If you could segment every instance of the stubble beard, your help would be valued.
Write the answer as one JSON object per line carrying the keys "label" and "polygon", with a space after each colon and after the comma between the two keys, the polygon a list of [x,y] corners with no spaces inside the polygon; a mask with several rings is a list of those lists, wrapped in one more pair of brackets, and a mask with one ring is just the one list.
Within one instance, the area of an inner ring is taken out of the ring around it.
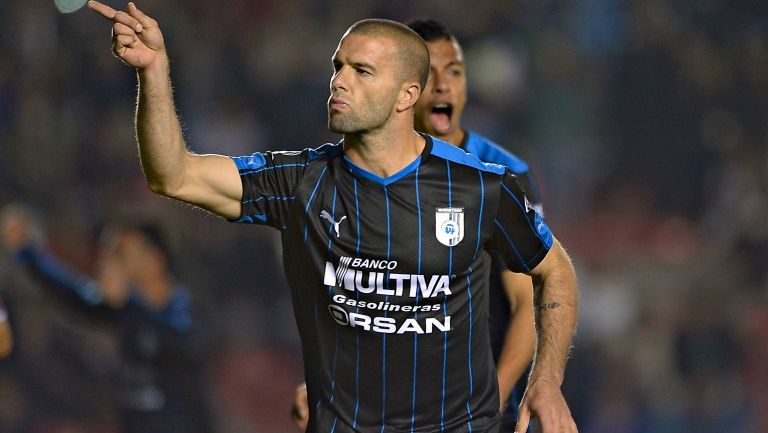
{"label": "stubble beard", "polygon": [[387,123],[391,114],[392,103],[370,104],[359,113],[355,112],[343,113],[331,113],[330,107],[328,110],[328,126],[329,130],[335,133],[350,134],[362,133],[376,129]]}
{"label": "stubble beard", "polygon": [[359,117],[353,114],[346,114],[338,113],[332,114],[329,110],[328,117],[328,126],[329,130],[335,133],[350,134],[361,132],[365,130],[364,123]]}

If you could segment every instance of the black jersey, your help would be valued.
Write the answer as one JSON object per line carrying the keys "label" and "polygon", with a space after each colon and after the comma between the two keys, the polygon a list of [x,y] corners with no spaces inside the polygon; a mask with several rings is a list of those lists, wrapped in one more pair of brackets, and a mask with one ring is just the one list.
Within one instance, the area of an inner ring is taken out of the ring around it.
{"label": "black jersey", "polygon": [[[475,155],[483,161],[502,165],[506,167],[515,175],[531,205],[535,210],[543,215],[543,207],[535,180],[531,173],[529,166],[525,161],[489,139],[473,131],[467,130],[460,147],[466,151]],[[501,278],[501,274],[505,267],[503,261],[494,254],[489,282],[489,327],[491,346],[494,359],[497,365],[505,343],[509,325],[512,318],[510,302]],[[502,432],[513,432],[518,418],[518,408],[527,383],[527,377],[523,375],[507,397],[507,407],[503,410],[504,416]]]}
{"label": "black jersey", "polygon": [[532,207],[538,212],[543,214],[543,207],[537,185],[534,177],[531,172],[529,164],[523,159],[496,143],[484,136],[472,130],[466,130],[465,136],[459,147],[467,152],[475,155],[483,162],[498,164],[506,167],[516,176],[518,181],[523,188],[526,196],[529,200]]}
{"label": "black jersey", "polygon": [[[487,138],[473,131],[467,130],[463,141],[460,147],[466,151],[475,155],[485,162],[499,164],[505,166],[515,175],[532,207],[543,216],[543,207],[535,180],[531,173],[529,166],[525,161]],[[505,265],[494,257],[490,280],[489,307],[490,324],[489,329],[494,358],[497,363],[501,354],[511,317],[509,301],[501,279],[501,272]],[[510,408],[516,418],[516,411],[521,395],[514,395],[510,401],[515,402]]]}
{"label": "black jersey", "polygon": [[538,213],[531,207],[513,176],[502,166],[486,163],[449,144],[425,135],[427,143],[421,156],[395,175],[383,179],[355,165],[343,155],[343,142],[297,152],[269,152],[234,158],[243,182],[242,214],[238,222],[268,224],[282,231],[284,268],[291,288],[295,313],[302,345],[310,410],[309,432],[495,432],[499,419],[497,382],[489,341],[487,288],[491,253],[498,252],[513,271],[527,271],[539,263],[552,245],[552,235]]}

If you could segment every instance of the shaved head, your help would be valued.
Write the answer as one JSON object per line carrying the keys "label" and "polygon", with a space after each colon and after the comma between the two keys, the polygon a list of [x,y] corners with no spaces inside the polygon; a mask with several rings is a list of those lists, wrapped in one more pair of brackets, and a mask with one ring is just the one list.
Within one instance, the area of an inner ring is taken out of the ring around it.
{"label": "shaved head", "polygon": [[353,24],[347,31],[345,35],[354,34],[368,36],[382,36],[392,39],[396,43],[398,50],[396,57],[400,72],[399,78],[404,82],[408,80],[413,80],[419,83],[422,92],[425,88],[429,74],[429,53],[425,42],[419,35],[407,26],[395,21],[383,19],[365,19]]}

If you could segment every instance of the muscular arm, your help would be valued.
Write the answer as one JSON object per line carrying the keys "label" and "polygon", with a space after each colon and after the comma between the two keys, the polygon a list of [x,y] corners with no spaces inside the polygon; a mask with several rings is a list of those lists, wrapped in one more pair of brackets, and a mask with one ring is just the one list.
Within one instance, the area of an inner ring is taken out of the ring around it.
{"label": "muscular arm", "polygon": [[534,280],[534,285],[537,289],[534,295],[534,305],[536,317],[537,347],[527,389],[521,405],[520,416],[516,431],[526,431],[531,415],[537,416],[541,424],[543,433],[558,432],[576,432],[577,429],[560,389],[563,381],[565,366],[575,329],[578,307],[578,295],[574,270],[569,257],[558,241],[554,240],[553,246],[545,257],[530,273]]}
{"label": "muscular arm", "polygon": [[502,348],[497,365],[497,375],[499,383],[500,407],[503,410],[513,389],[530,363],[534,353],[536,341],[533,307],[533,289],[531,279],[528,275],[504,270],[501,276],[503,286],[509,302],[512,315],[506,331]]}
{"label": "muscular arm", "polygon": [[90,8],[113,23],[113,53],[125,63],[136,68],[138,72],[139,86],[136,119],[136,132],[142,166],[150,189],[157,193],[196,205],[227,218],[234,219],[240,216],[240,200],[242,196],[242,188],[237,169],[233,161],[222,155],[195,155],[187,150],[173,103],[172,88],[169,77],[169,62],[162,33],[157,22],[138,9],[131,1],[125,11],[117,11],[106,5],[92,0],[87,3]]}
{"label": "muscular arm", "polygon": [[239,217],[242,188],[237,168],[230,158],[219,155],[196,155],[187,150],[173,103],[171,84],[168,75],[168,59],[164,52],[150,66],[138,70],[139,84],[138,102],[136,114],[136,131],[141,162],[149,187],[154,192],[199,206],[221,216],[232,219]]}
{"label": "muscular arm", "polygon": [[558,241],[555,241],[551,250],[540,264],[532,270],[531,275],[536,281],[541,283],[540,289],[535,292],[534,301],[534,306],[536,317],[536,330],[538,338],[537,347],[531,378],[532,382],[540,379],[555,383],[559,386],[562,382],[565,365],[575,329],[578,307],[578,296],[575,273],[569,257]]}

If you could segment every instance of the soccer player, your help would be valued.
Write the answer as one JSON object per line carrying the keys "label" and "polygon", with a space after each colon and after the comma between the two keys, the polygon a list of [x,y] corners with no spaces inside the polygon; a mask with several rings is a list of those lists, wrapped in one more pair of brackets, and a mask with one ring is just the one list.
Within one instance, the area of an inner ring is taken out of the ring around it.
{"label": "soccer player", "polygon": [[[463,50],[456,37],[443,24],[433,20],[419,20],[407,24],[426,41],[430,56],[430,77],[427,86],[415,106],[415,124],[417,129],[450,143],[478,156],[481,160],[506,166],[517,178],[533,208],[542,213],[542,207],[539,195],[527,163],[495,143],[475,132],[462,127],[461,119],[467,100],[467,89]],[[526,275],[509,271],[504,268],[503,261],[493,256],[489,291],[489,326],[493,356],[496,363],[501,410],[504,414],[503,431],[513,433],[517,417],[517,409],[521,396],[519,391],[524,388],[524,382],[521,378],[531,362],[535,347],[535,339],[532,280]]]}
{"label": "soccer player", "polygon": [[[526,162],[476,132],[465,129],[461,126],[461,118],[467,99],[465,67],[463,51],[457,39],[443,24],[433,20],[417,20],[407,24],[427,42],[430,60],[430,72],[427,84],[415,106],[415,126],[418,131],[424,132],[463,149],[478,156],[481,160],[506,166],[518,179],[533,207],[541,213],[541,204]],[[491,270],[489,299],[491,344],[498,376],[501,412],[504,412],[503,431],[513,432],[517,417],[517,409],[525,382],[521,378],[531,362],[535,346],[535,336],[533,306],[533,289],[530,276],[504,270],[503,263],[494,256]],[[306,386],[297,386],[291,415],[298,427],[305,430],[308,416]]]}
{"label": "soccer player", "polygon": [[267,152],[232,158],[219,155],[197,155],[187,151],[173,105],[167,55],[159,25],[130,2],[123,12],[91,0],[90,7],[113,22],[113,52],[124,62],[138,69],[139,91],[136,124],[141,161],[151,190],[190,203],[234,221],[269,225],[282,231],[284,262],[302,345],[309,404],[309,432],[375,432],[398,431],[496,432],[499,428],[499,399],[487,328],[487,288],[491,252],[498,252],[512,271],[525,271],[543,282],[536,296],[540,309],[538,349],[528,388],[521,406],[520,431],[526,430],[531,415],[537,416],[545,433],[578,431],[560,389],[575,324],[578,300],[573,265],[538,213],[531,207],[514,177],[501,166],[487,164],[449,144],[414,131],[414,105],[425,86],[430,68],[426,43],[408,27],[394,21],[371,19],[355,23],[342,37],[333,56],[328,107],[329,129],[344,135],[340,142],[298,152]]}
{"label": "soccer player", "polygon": [[113,322],[118,328],[121,360],[115,379],[121,431],[125,433],[161,432],[178,433],[208,432],[206,413],[197,384],[198,351],[192,328],[192,317],[187,290],[171,274],[168,250],[159,227],[149,224],[127,223],[106,230],[100,250],[97,277],[92,278],[74,269],[32,239],[31,223],[23,211],[4,212],[1,224],[3,245],[42,282],[44,287],[66,304],[82,310],[88,317]]}

